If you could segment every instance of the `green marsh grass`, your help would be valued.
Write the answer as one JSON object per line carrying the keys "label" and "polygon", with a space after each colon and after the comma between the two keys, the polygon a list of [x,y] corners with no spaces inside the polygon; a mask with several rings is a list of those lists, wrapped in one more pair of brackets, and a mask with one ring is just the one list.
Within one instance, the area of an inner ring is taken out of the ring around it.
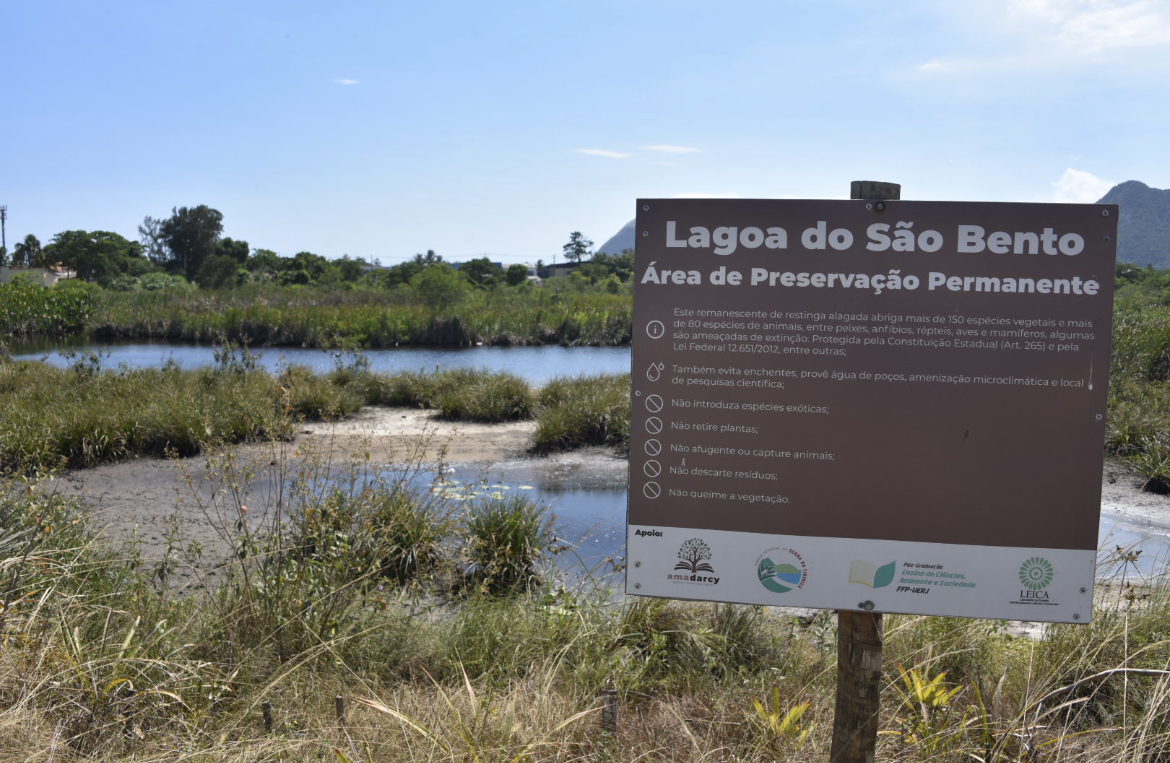
{"label": "green marsh grass", "polygon": [[252,285],[224,291],[103,292],[85,324],[95,336],[105,338],[150,338],[209,343],[221,333],[234,341],[250,340],[254,345],[383,348],[403,345],[534,344],[609,345],[628,344],[631,335],[632,305],[629,295],[570,289],[511,289],[469,290],[459,302],[439,308],[431,307],[409,287],[390,290],[371,287],[338,289]]}
{"label": "green marsh grass", "polygon": [[629,449],[630,393],[630,379],[628,375],[605,375],[556,378],[541,389],[538,395],[539,412],[534,440],[534,451],[541,453],[568,450],[590,446],[612,446],[624,451]]}
{"label": "green marsh grass", "polygon": [[1146,482],[1146,489],[1160,493],[1170,492],[1170,306],[1121,295],[1115,309],[1106,451],[1124,459]]}
{"label": "green marsh grass", "polygon": [[533,449],[543,453],[599,444],[627,449],[629,418],[628,376],[560,378],[536,392],[514,375],[470,370],[381,375],[362,370],[315,374],[303,367],[288,366],[275,375],[230,357],[219,367],[187,371],[173,365],[158,369],[103,369],[101,357],[90,353],[63,369],[36,362],[0,362],[0,470],[11,472],[84,467],[141,456],[192,455],[202,452],[206,443],[256,441],[290,436],[295,420],[330,421],[348,417],[367,405],[431,408],[443,419],[494,423],[537,418]]}

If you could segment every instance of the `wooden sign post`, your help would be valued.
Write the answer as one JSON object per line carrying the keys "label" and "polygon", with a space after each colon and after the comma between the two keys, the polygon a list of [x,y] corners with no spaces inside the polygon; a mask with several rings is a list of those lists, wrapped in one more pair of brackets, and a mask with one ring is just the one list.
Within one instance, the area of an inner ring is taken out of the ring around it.
{"label": "wooden sign post", "polygon": [[[862,611],[838,610],[838,672],[835,710],[830,763],[870,763],[874,761],[879,718],[882,671],[883,621],[881,613]],[[869,181],[852,181],[850,198],[878,201],[900,199],[900,184]]]}

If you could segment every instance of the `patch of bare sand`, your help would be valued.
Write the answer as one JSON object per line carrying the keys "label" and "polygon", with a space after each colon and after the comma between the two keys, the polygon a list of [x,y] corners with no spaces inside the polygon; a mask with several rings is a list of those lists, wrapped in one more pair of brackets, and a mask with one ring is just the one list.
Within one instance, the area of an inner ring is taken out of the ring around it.
{"label": "patch of bare sand", "polygon": [[495,424],[444,421],[435,417],[433,412],[415,409],[366,407],[350,418],[335,423],[311,423],[302,427],[297,439],[309,438],[320,447],[336,449],[343,453],[369,452],[371,460],[390,464],[412,462],[419,458],[456,463],[494,462],[524,457],[531,446],[535,422],[529,421]]}

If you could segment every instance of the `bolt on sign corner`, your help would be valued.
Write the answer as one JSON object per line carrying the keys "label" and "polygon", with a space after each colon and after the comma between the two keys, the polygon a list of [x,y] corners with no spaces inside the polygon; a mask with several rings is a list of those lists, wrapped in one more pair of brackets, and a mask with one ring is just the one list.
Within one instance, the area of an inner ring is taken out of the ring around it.
{"label": "bolt on sign corner", "polygon": [[1115,205],[793,200],[640,200],[637,212],[627,593],[660,597],[846,609],[1020,620],[1086,622],[1091,618],[1110,351],[1117,212]]}

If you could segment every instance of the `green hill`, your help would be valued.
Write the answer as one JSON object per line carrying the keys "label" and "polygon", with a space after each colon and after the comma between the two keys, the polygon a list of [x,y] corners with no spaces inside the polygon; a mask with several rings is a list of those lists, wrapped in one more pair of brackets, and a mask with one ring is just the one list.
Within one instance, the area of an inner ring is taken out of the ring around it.
{"label": "green hill", "polygon": [[1131,180],[1115,186],[1099,201],[1103,203],[1117,203],[1120,210],[1118,238],[1118,261],[1162,269],[1170,268],[1170,190],[1154,189],[1138,181]]}

